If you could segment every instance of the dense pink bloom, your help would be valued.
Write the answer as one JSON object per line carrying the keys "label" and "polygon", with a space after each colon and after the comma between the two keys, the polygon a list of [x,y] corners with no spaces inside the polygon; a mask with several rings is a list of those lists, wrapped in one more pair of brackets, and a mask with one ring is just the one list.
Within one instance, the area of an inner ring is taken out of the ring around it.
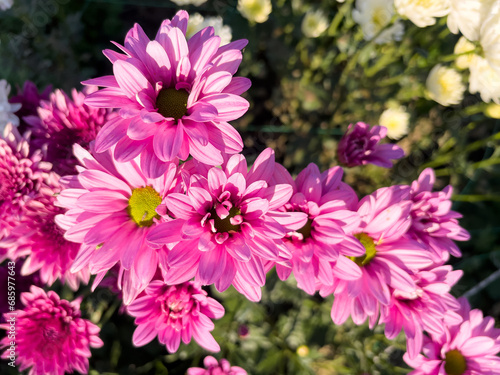
{"label": "dense pink bloom", "polygon": [[212,356],[207,356],[204,360],[204,364],[205,368],[189,368],[186,375],[247,375],[247,372],[239,366],[231,366],[229,362],[225,358],[218,361]]}
{"label": "dense pink bloom", "polygon": [[350,280],[361,278],[361,272],[358,266],[346,256],[356,257],[364,255],[365,251],[362,247],[350,249],[351,248],[337,246],[345,237],[344,227],[350,233],[353,229],[358,228],[360,220],[358,214],[350,209],[357,207],[358,199],[353,190],[341,181],[343,171],[338,166],[321,173],[316,165],[311,163],[307,168],[300,172],[294,182],[291,177],[283,167],[283,181],[292,185],[294,194],[283,210],[290,212],[302,212],[306,214],[308,219],[305,225],[298,230],[287,233],[285,244],[293,255],[291,268],[277,263],[277,272],[282,280],[287,279],[292,270],[297,281],[298,287],[310,294],[315,294],[317,278],[323,284],[333,284],[333,277]]}
{"label": "dense pink bloom", "polygon": [[42,183],[36,196],[26,203],[24,214],[19,223],[11,232],[9,236],[0,243],[0,247],[6,247],[8,258],[16,261],[22,258],[26,258],[21,269],[21,275],[26,276],[38,271],[41,279],[45,284],[52,285],[56,279],[60,279],[62,283],[66,283],[74,290],[78,289],[80,282],[88,283],[90,275],[87,267],[76,273],[70,272],[70,268],[80,248],[80,244],[68,241],[63,237],[64,231],[56,225],[55,220],[56,215],[63,214],[65,209],[53,205],[62,188],[58,183],[59,177],[56,173],[50,173]]}
{"label": "dense pink bloom", "polygon": [[170,194],[165,200],[167,210],[174,219],[160,224],[152,230],[148,237],[148,241],[158,246],[168,244],[170,249],[163,265],[168,271],[165,277],[168,284],[175,284],[186,281],[192,278],[204,285],[214,284],[218,291],[223,291],[233,284],[237,290],[253,300],[260,300],[260,287],[264,285],[266,272],[273,266],[272,262],[290,259],[291,255],[284,245],[282,240],[288,230],[282,224],[295,225],[297,229],[306,223],[306,214],[277,212],[289,199],[292,193],[292,187],[288,184],[269,185],[275,169],[274,151],[266,149],[256,160],[249,172],[246,161],[242,155],[232,155],[222,169],[215,167],[211,168],[204,174],[192,174],[186,194],[176,193]]}
{"label": "dense pink bloom", "polygon": [[[22,138],[15,128],[8,124],[6,128],[7,139],[0,138],[0,241],[8,235],[13,227],[17,226],[24,213],[26,202],[33,198],[37,193],[43,180],[50,169],[51,165],[40,161],[42,157],[40,152],[34,151],[30,157],[30,150],[27,138]],[[4,257],[0,253],[0,259]]]}
{"label": "dense pink bloom", "polygon": [[391,301],[391,289],[396,289],[404,293],[415,293],[417,289],[416,282],[411,276],[417,271],[433,264],[428,253],[416,242],[407,237],[406,233],[411,223],[409,214],[411,207],[411,202],[405,199],[408,195],[409,187],[401,186],[393,186],[386,188],[382,188],[363,198],[359,203],[357,212],[361,218],[361,222],[358,228],[354,228],[340,245],[351,247],[363,247],[365,251],[362,257],[350,258],[361,268],[362,276],[356,280],[344,280],[336,279],[333,285],[320,285],[320,293],[324,296],[334,293],[335,297],[332,308],[331,316],[334,324],[343,324],[350,314],[355,324],[361,324],[368,316],[371,327],[376,323],[380,305],[389,305]]}
{"label": "dense pink bloom", "polygon": [[382,144],[378,143],[387,135],[387,129],[383,126],[375,126],[371,127],[365,123],[359,122],[354,125],[350,124],[347,131],[339,142],[337,153],[339,162],[349,167],[364,165],[370,163],[381,167],[392,168],[392,163],[391,159],[398,159],[404,157],[404,152],[400,147],[393,144]]}
{"label": "dense pink bloom", "polygon": [[[188,13],[180,10],[172,20],[164,20],[154,40],[150,40],[137,23],[126,36],[124,46],[115,43],[124,53],[105,50],[105,54],[113,64],[113,75],[89,80],[83,83],[107,87],[86,97],[85,104],[103,108],[119,108],[120,117],[108,122],[96,138],[96,151],[101,152],[116,144],[115,158],[122,162],[130,160],[142,153],[143,170],[154,173],[151,177],[161,175],[167,167],[165,163],[178,158],[184,160],[191,154],[195,159],[210,165],[222,165],[224,153],[233,154],[241,151],[243,144],[239,134],[227,121],[235,120],[245,113],[250,104],[239,96],[251,86],[247,78],[233,77],[242,59],[241,49],[247,44],[247,40],[239,40],[220,47],[220,38],[214,35],[213,27],[204,28],[187,41],[185,36],[188,20]],[[153,164],[154,168],[146,169],[144,164]]]}
{"label": "dense pink bloom", "polygon": [[494,328],[495,322],[492,317],[484,317],[481,311],[476,309],[472,310],[465,299],[461,297],[459,314],[463,317],[463,321],[457,324],[452,324],[444,327],[444,332],[438,335],[434,334],[424,339],[423,353],[412,360],[407,353],[403,357],[406,363],[415,369],[409,375],[498,375],[500,367],[500,357],[497,356],[500,351],[500,329]]}
{"label": "dense pink bloom", "polygon": [[[94,324],[87,320],[81,318],[80,303],[77,299],[72,302],[61,300],[55,292],[51,291],[47,293],[40,288],[32,286],[30,291],[22,294],[21,299],[26,308],[5,315],[16,317],[16,366],[20,364],[19,368],[20,372],[30,368],[29,375],[36,375],[47,374],[62,375],[76,370],[82,373],[88,373],[89,367],[88,359],[91,355],[90,348],[99,348],[104,344],[98,336],[100,329]],[[6,337],[0,342],[1,348],[6,350],[2,355],[3,360],[9,358],[10,339]],[[1,328],[9,330],[10,324],[1,324]]]}
{"label": "dense pink bloom", "polygon": [[98,274],[94,286],[98,283],[109,269],[120,261],[120,286],[123,291],[124,303],[129,304],[148,284],[155,274],[158,264],[158,250],[149,246],[144,239],[161,217],[156,210],[168,193],[182,187],[177,182],[177,169],[175,163],[170,163],[168,170],[156,179],[146,178],[136,159],[121,163],[116,161],[110,152],[92,155],[80,146],[75,144],[74,149],[75,155],[84,167],[79,167],[80,174],[73,176],[67,176],[61,180],[67,187],[57,196],[57,205],[69,209],[65,214],[56,216],[56,223],[65,230],[64,238],[70,241],[82,244],[71,270],[77,272],[88,266],[92,274]]}
{"label": "dense pink bloom", "polygon": [[444,318],[449,322],[451,318],[460,323],[462,319],[455,311],[460,308],[458,301],[449,293],[450,289],[459,279],[463,272],[459,270],[453,271],[451,266],[441,266],[432,269],[420,271],[412,276],[417,287],[414,293],[407,293],[397,290],[393,290],[390,305],[381,305],[381,314],[379,323],[385,323],[385,334],[390,339],[394,339],[403,328],[407,339],[407,349],[409,357],[413,358],[421,351],[424,334],[424,330],[433,334],[443,334]]}
{"label": "dense pink bloom", "polygon": [[20,121],[19,129],[21,133],[22,133],[28,129],[28,124],[24,121],[24,117],[37,115],[37,110],[40,104],[40,100],[49,100],[49,96],[52,89],[51,85],[47,86],[43,91],[44,92],[39,93],[38,89],[34,83],[30,81],[25,81],[22,89],[18,88],[18,92],[16,96],[11,97],[9,100],[10,103],[17,103],[21,104],[21,108],[14,114],[19,117]]}
{"label": "dense pink bloom", "polygon": [[457,257],[461,257],[461,252],[453,240],[460,241],[466,241],[470,239],[469,233],[458,224],[458,219],[463,216],[456,211],[451,210],[452,203],[450,199],[452,194],[452,186],[447,186],[442,191],[436,192],[432,192],[432,188],[435,181],[435,172],[431,169],[427,168],[420,175],[417,181],[413,181],[411,188],[411,193],[410,198],[413,202],[411,213],[412,217],[412,225],[409,233],[431,250],[434,261],[441,264],[447,261],[450,254]]}
{"label": "dense pink bloom", "polygon": [[211,319],[220,319],[224,314],[224,307],[213,298],[207,297],[207,293],[191,281],[178,285],[168,286],[163,281],[155,280],[149,284],[145,291],[146,295],[138,298],[126,308],[130,315],[134,316],[137,327],[133,335],[133,342],[135,346],[142,346],[148,343],[157,336],[160,343],[164,344],[169,352],[176,352],[179,347],[181,339],[186,344],[190,343],[192,336],[199,345],[208,350],[216,352],[221,349],[210,332],[215,327]]}
{"label": "dense pink bloom", "polygon": [[56,90],[50,94],[49,100],[42,100],[35,116],[24,117],[32,133],[30,142],[32,147],[44,149],[44,160],[52,162],[54,171],[61,175],[77,173],[74,167],[78,164],[72,153],[72,146],[76,143],[88,150],[90,142],[94,140],[98,132],[107,120],[113,119],[114,115],[109,110],[92,108],[84,104],[85,96],[96,91],[97,87],[86,87],[82,93],[73,88],[70,98],[63,90]]}

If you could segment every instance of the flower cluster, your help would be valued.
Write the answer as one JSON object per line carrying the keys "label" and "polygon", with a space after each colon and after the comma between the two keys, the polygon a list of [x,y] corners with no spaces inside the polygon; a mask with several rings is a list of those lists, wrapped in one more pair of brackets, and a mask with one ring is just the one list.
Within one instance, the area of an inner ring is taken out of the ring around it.
{"label": "flower cluster", "polygon": [[[22,275],[38,273],[42,282],[50,286],[58,279],[75,290],[94,275],[93,289],[112,271],[118,274],[116,282],[128,314],[135,318],[134,346],[144,346],[156,337],[172,353],[193,339],[203,348],[216,353],[221,348],[212,335],[213,319],[223,318],[225,308],[202,287],[212,285],[220,293],[232,286],[251,301],[260,301],[267,274],[273,267],[282,281],[294,276],[298,287],[310,295],[335,296],[330,315],[334,324],[343,324],[350,316],[355,323],[385,324],[385,335],[392,340],[403,329],[407,338],[406,363],[417,368],[412,374],[475,374],[491,372],[499,365],[500,333],[489,319],[449,293],[463,273],[445,264],[451,256],[462,256],[454,241],[467,241],[470,235],[459,224],[460,214],[451,209],[451,186],[434,192],[435,173],[426,168],[412,184],[383,187],[359,199],[354,190],[342,181],[343,167],[333,167],[323,172],[312,162],[294,178],[275,158],[273,149],[264,149],[250,166],[242,153],[243,141],[230,122],[242,116],[250,104],[241,96],[250,86],[250,80],[235,76],[247,41],[239,40],[223,45],[211,25],[188,35],[190,25],[186,11],[180,11],[170,20],[165,20],[152,40],[137,23],[128,33],[119,52],[104,50],[115,74],[84,81],[89,86],[81,92],[73,90],[71,98],[59,89],[47,96],[25,85],[26,98],[17,101],[26,105],[23,123],[29,131],[23,136],[8,123],[5,139],[0,139],[0,247],[3,259],[23,260]],[[90,349],[102,346],[98,327],[80,317],[80,298],[71,303],[33,286],[30,293],[21,294],[25,308],[19,313],[19,346],[21,370],[31,368],[31,373],[87,372]],[[388,168],[405,153],[398,145],[380,143],[389,129],[360,122],[350,126],[338,146],[338,159],[346,168],[370,164]],[[358,0],[353,18],[360,23],[369,7],[380,7],[363,32],[370,38],[384,38],[398,30],[386,28],[394,8],[379,0],[369,4]],[[429,25],[451,8],[447,1],[434,4],[424,19],[414,11],[426,6],[427,2],[395,1],[397,11],[419,25]],[[190,368],[187,374],[246,374],[245,369],[206,356],[203,368]],[[239,0],[239,10],[257,22],[264,22],[271,3]],[[316,38],[327,29],[323,13],[309,13],[304,20],[303,30]],[[409,116],[400,108],[396,115],[407,128]],[[451,90],[447,103],[456,103],[456,92]],[[433,94],[439,102],[443,87],[437,87]],[[391,137],[398,138],[407,130],[393,130]],[[5,338],[0,347],[9,346]]]}

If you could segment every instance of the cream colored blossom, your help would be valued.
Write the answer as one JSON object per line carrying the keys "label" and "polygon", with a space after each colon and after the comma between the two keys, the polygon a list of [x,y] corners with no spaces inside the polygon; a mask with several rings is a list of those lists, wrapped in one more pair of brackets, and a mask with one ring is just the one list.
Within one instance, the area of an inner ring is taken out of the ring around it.
{"label": "cream colored blossom", "polygon": [[430,72],[426,82],[426,85],[429,97],[433,100],[444,106],[456,105],[462,101],[465,88],[462,82],[462,77],[456,70],[442,66],[438,64]]}
{"label": "cream colored blossom", "polygon": [[10,104],[8,100],[9,95],[11,88],[5,79],[1,79],[0,82],[0,135],[3,134],[4,129],[8,123],[12,123],[15,127],[19,125],[19,118],[13,113],[18,111],[21,107],[21,104],[18,103],[14,104]]}
{"label": "cream colored blossom", "polygon": [[436,24],[436,18],[446,16],[450,10],[450,0],[395,0],[394,2],[397,12],[402,16],[407,18],[419,27],[424,27]]}
{"label": "cream colored blossom", "polygon": [[195,13],[189,17],[186,35],[187,38],[190,38],[199,31],[207,27],[212,26],[214,29],[215,35],[218,35],[221,39],[221,46],[227,44],[231,41],[232,37],[232,31],[230,27],[226,25],[223,25],[223,21],[220,16],[214,17],[208,17],[204,18],[201,14]]}
{"label": "cream colored blossom", "polygon": [[473,60],[470,66],[469,91],[472,93],[479,93],[483,101],[486,102],[494,101],[495,103],[500,104],[500,76],[497,71],[492,68],[486,59],[479,56],[476,56]]}
{"label": "cream colored blossom", "polygon": [[190,5],[199,6],[207,1],[208,0],[170,0],[173,2],[177,5],[180,6]]}
{"label": "cream colored blossom", "polygon": [[327,30],[329,24],[328,20],[322,11],[318,10],[314,11],[310,10],[305,14],[301,27],[302,31],[306,37],[313,38],[320,36],[323,32]]}
{"label": "cream colored blossom", "polygon": [[500,73],[500,0],[490,7],[490,11],[481,26],[479,40],[483,53],[484,57],[489,63],[491,67],[496,70],[499,75]]}
{"label": "cream colored blossom", "polygon": [[238,4],[237,8],[240,13],[251,22],[262,23],[268,20],[268,18],[272,10],[272,5],[270,0],[238,0]]}
{"label": "cream colored blossom", "polygon": [[460,31],[469,41],[478,41],[481,27],[484,20],[489,13],[491,6],[498,0],[451,0],[451,8],[447,20],[448,27],[450,31],[456,34]]}
{"label": "cream colored blossom", "polygon": [[500,119],[500,105],[495,103],[491,103],[486,107],[485,112],[486,115],[492,118],[499,119]]}
{"label": "cream colored blossom", "polygon": [[387,136],[392,139],[398,139],[407,134],[409,126],[410,115],[402,105],[398,107],[386,109],[381,115],[379,120],[379,124],[387,128]]}
{"label": "cream colored blossom", "polygon": [[403,37],[404,29],[403,25],[400,21],[396,21],[392,26],[389,26],[395,11],[393,3],[393,0],[356,0],[356,7],[353,11],[352,16],[355,22],[361,26],[365,40],[370,40],[374,39],[375,43],[381,44],[389,42],[393,40],[399,40]]}
{"label": "cream colored blossom", "polygon": [[454,54],[459,55],[455,60],[456,66],[460,69],[468,69],[476,55],[475,54],[476,46],[472,43],[462,36],[459,40],[455,46],[454,50]]}

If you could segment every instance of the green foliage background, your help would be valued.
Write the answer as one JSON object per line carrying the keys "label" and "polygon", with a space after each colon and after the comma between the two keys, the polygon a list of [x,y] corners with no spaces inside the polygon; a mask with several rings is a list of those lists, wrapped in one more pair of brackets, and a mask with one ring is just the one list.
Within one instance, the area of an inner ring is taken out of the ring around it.
{"label": "green foliage background", "polygon": [[[476,96],[466,94],[460,106],[444,107],[426,98],[425,81],[430,70],[437,62],[453,66],[453,48],[459,37],[448,32],[444,18],[431,27],[421,29],[406,21],[403,40],[382,45],[363,40],[362,33],[351,17],[353,0],[340,4],[332,0],[273,0],[273,11],[267,23],[251,25],[236,9],[237,0],[210,0],[199,7],[186,7],[191,12],[197,11],[206,16],[221,15],[233,32],[233,39],[250,39],[238,74],[252,79],[253,85],[245,97],[252,103],[249,112],[234,124],[241,133],[246,147],[243,153],[251,160],[267,146],[275,149],[277,157],[292,173],[296,173],[313,161],[323,170],[337,164],[335,153],[338,141],[349,124],[358,121],[376,124],[382,111],[393,102],[405,105],[412,116],[410,132],[398,142],[408,155],[390,170],[368,166],[346,170],[345,179],[361,196],[383,186],[412,182],[425,167],[434,167],[439,178],[438,189],[452,183],[454,190],[454,208],[465,215],[461,222],[473,238],[461,246],[464,256],[451,261],[455,268],[464,270],[464,276],[453,292],[457,297],[479,285],[484,287],[469,295],[471,304],[499,320],[500,314],[500,278],[479,284],[500,268],[499,172],[500,154],[500,121],[485,116],[486,105]],[[218,355],[254,374],[403,374],[409,371],[401,358],[405,350],[404,336],[390,342],[384,336],[382,327],[371,330],[366,326],[357,327],[350,321],[342,326],[334,326],[330,318],[331,298],[311,297],[296,288],[293,279],[283,283],[271,271],[260,304],[251,303],[232,289],[222,294],[210,290],[211,295],[226,307],[226,315],[217,323],[213,334],[223,349]],[[173,17],[178,7],[170,1],[68,0],[15,0],[13,9],[0,13],[0,77],[19,87],[29,78],[41,88],[49,84],[65,90],[80,86],[82,80],[111,73],[111,65],[101,53],[101,49],[114,48],[109,40],[122,42],[127,30],[137,21],[152,38],[163,19]],[[100,325],[105,346],[93,352],[90,374],[184,374],[188,367],[201,366],[203,357],[208,354],[193,342],[171,355],[155,341],[141,349],[132,347],[133,320],[120,310],[120,301],[110,289],[98,288],[93,294],[87,286],[75,293],[56,284],[54,289],[70,300],[79,294],[85,297],[82,306],[84,315]],[[300,27],[305,13],[310,7],[323,10],[331,23],[327,31],[318,38],[305,38]]]}

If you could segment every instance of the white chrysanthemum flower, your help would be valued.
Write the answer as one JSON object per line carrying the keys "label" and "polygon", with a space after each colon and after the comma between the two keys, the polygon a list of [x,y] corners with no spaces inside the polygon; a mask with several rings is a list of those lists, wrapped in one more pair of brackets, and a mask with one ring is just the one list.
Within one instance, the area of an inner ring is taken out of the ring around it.
{"label": "white chrysanthemum flower", "polygon": [[11,88],[6,80],[2,79],[0,82],[0,134],[3,134],[3,132],[8,123],[12,123],[15,127],[19,125],[19,118],[13,114],[21,108],[21,103],[13,104],[9,103],[8,99]]}
{"label": "white chrysanthemum flower", "polygon": [[500,0],[491,7],[489,15],[485,19],[481,26],[479,41],[483,51],[484,57],[489,63],[492,68],[496,70],[499,75],[500,73]]}
{"label": "white chrysanthemum flower", "polygon": [[231,41],[232,37],[232,31],[230,27],[226,25],[223,25],[223,20],[220,16],[214,17],[208,17],[204,18],[201,14],[195,13],[189,17],[186,35],[187,38],[190,38],[199,31],[211,25],[214,29],[215,35],[218,35],[221,39],[221,46],[227,44]]}
{"label": "white chrysanthemum flower", "polygon": [[477,41],[479,38],[480,29],[483,21],[489,13],[491,6],[498,0],[455,0],[451,2],[451,8],[447,20],[447,24],[450,31],[456,34],[460,31],[465,37],[471,41]]}
{"label": "white chrysanthemum flower", "polygon": [[0,0],[0,10],[4,10],[3,11],[7,10],[11,8],[13,4],[13,0]]}
{"label": "white chrysanthemum flower", "polygon": [[355,22],[361,26],[365,40],[373,40],[376,36],[375,43],[381,44],[389,42],[393,40],[399,40],[403,37],[404,29],[403,24],[398,20],[391,26],[387,28],[390,23],[395,12],[394,6],[392,0],[356,0],[356,8],[352,11],[352,16]]}
{"label": "white chrysanthemum flower", "polygon": [[386,109],[381,115],[379,120],[379,124],[387,128],[387,136],[392,139],[398,139],[407,134],[409,126],[410,115],[402,105],[398,107]]}
{"label": "white chrysanthemum flower", "polygon": [[313,11],[311,10],[306,13],[303,20],[301,27],[303,34],[307,37],[311,38],[315,38],[321,35],[328,28],[329,24],[328,20],[323,12],[320,10]]}
{"label": "white chrysanthemum flower", "polygon": [[406,17],[416,25],[419,27],[424,27],[434,25],[436,21],[436,18],[446,16],[450,10],[450,0],[395,0],[394,2],[397,12],[402,16]]}
{"label": "white chrysanthemum flower", "polygon": [[462,77],[456,70],[442,66],[438,63],[430,72],[426,82],[426,86],[428,91],[429,97],[433,100],[444,106],[456,105],[462,101],[465,87],[462,81]]}
{"label": "white chrysanthemum flower", "polygon": [[491,67],[487,60],[479,56],[475,56],[470,66],[469,89],[470,93],[479,93],[483,101],[486,102],[494,101],[495,103],[500,104],[500,76],[496,70]]}
{"label": "white chrysanthemum flower", "polygon": [[240,13],[251,22],[262,23],[268,20],[269,15],[272,10],[272,5],[270,0],[238,0],[238,4],[237,8]]}
{"label": "white chrysanthemum flower", "polygon": [[476,49],[475,45],[462,36],[458,41],[454,49],[454,54],[459,55],[455,60],[456,66],[460,69],[468,69],[476,55],[474,53]]}
{"label": "white chrysanthemum flower", "polygon": [[190,5],[199,6],[207,1],[208,0],[170,0],[173,2],[177,5],[180,6]]}

